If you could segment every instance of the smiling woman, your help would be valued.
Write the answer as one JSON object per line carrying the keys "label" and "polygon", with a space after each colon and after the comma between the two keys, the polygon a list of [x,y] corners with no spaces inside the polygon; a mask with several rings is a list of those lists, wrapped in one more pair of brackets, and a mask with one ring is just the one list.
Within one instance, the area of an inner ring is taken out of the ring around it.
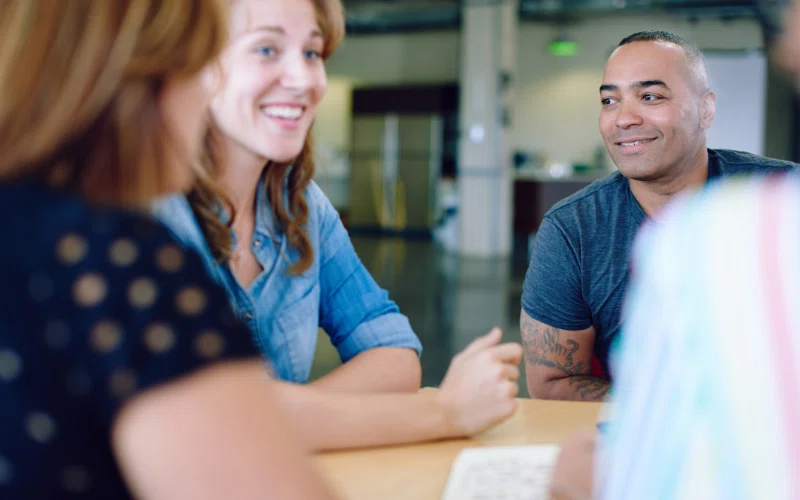
{"label": "smiling woman", "polygon": [[210,181],[199,184],[187,198],[168,199],[156,211],[186,243],[204,252],[209,270],[228,290],[237,313],[251,328],[279,378],[304,383],[309,375],[319,326],[328,333],[344,364],[315,383],[340,389],[406,391],[415,390],[420,382],[419,342],[407,320],[361,264],[334,207],[312,179],[315,170],[310,130],[327,85],[324,63],[342,39],[345,22],[339,0],[241,0],[234,3],[231,21],[232,36],[216,67],[217,90],[211,101],[211,129],[207,138],[205,171]]}
{"label": "smiling woman", "polygon": [[[421,346],[408,321],[363,266],[334,207],[313,180],[314,164],[309,132],[327,85],[324,62],[342,38],[344,22],[339,0],[240,0],[233,5],[230,41],[216,64],[217,90],[211,101],[211,131],[206,140],[205,180],[188,195],[166,198],[155,210],[185,244],[200,251],[213,278],[223,284],[239,317],[250,327],[275,376],[290,383],[277,383],[287,410],[313,449],[389,444],[447,437],[455,435],[471,434],[511,415],[517,390],[519,345],[501,344],[499,330],[479,339],[452,362],[440,396],[419,393]],[[320,326],[327,333],[344,364],[306,386],[298,385],[308,380]]]}

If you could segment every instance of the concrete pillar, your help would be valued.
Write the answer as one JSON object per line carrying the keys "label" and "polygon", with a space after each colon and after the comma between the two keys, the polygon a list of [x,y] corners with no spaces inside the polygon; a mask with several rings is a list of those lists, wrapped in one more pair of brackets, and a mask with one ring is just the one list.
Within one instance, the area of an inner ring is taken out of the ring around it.
{"label": "concrete pillar", "polygon": [[454,350],[462,349],[475,335],[484,334],[491,326],[501,326],[512,338],[518,319],[509,316],[509,257],[512,246],[512,181],[511,158],[506,138],[510,121],[511,90],[514,82],[514,67],[516,59],[518,0],[464,0],[462,13],[460,101],[460,132],[458,176],[459,214],[459,254],[454,301],[454,331],[459,334],[452,341]]}
{"label": "concrete pillar", "polygon": [[507,143],[507,134],[511,119],[511,103],[516,57],[518,10],[518,0],[464,0],[462,12],[460,102],[460,131],[458,182],[459,198],[459,252],[463,255],[478,257],[508,256],[512,246],[512,177],[511,156]]}

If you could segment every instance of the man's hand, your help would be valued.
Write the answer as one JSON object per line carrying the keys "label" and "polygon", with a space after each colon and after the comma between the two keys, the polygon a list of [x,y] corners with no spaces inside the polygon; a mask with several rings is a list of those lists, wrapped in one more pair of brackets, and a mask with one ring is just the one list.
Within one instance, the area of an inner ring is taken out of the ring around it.
{"label": "man's hand", "polygon": [[585,428],[575,433],[562,444],[560,453],[555,465],[551,485],[551,500],[579,500],[592,498],[594,465],[594,461],[597,437],[597,431],[591,428]]}

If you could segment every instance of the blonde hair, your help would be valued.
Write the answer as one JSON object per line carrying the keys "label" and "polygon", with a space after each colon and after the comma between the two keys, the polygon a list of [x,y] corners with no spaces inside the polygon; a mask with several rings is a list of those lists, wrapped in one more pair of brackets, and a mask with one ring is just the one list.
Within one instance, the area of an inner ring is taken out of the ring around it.
{"label": "blonde hair", "polygon": [[[308,217],[308,207],[304,192],[313,178],[315,170],[311,134],[309,130],[301,152],[294,161],[286,163],[268,162],[263,174],[269,205],[278,227],[286,236],[290,245],[298,251],[301,258],[290,267],[290,273],[300,274],[309,268],[313,261],[313,250],[305,227]],[[198,176],[195,188],[188,197],[213,255],[220,261],[229,258],[232,250],[232,241],[229,223],[225,224],[219,219],[217,206],[220,201],[229,206],[224,189],[214,180],[220,175],[219,166],[215,160],[215,145],[219,134],[211,126],[207,136],[203,165],[208,175]],[[311,0],[315,8],[318,23],[324,39],[323,59],[327,59],[341,42],[344,36],[345,28],[343,8],[340,0]],[[288,201],[283,195],[288,191]]]}
{"label": "blonde hair", "polygon": [[92,201],[139,205],[169,190],[175,174],[170,130],[159,107],[159,95],[167,79],[195,75],[224,48],[228,34],[224,8],[217,0],[1,0],[0,17],[3,21],[0,45],[0,182],[32,179],[75,192]]}

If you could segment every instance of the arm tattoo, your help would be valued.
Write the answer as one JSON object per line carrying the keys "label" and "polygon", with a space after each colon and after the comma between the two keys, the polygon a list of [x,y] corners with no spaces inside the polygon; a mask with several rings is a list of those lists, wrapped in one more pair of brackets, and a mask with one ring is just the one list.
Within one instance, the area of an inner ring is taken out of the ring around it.
{"label": "arm tattoo", "polygon": [[[559,393],[552,393],[551,397],[559,399],[578,399],[586,401],[598,401],[603,399],[610,387],[610,382],[601,378],[597,378],[590,375],[590,366],[585,360],[575,361],[575,357],[581,347],[578,342],[570,338],[562,338],[562,330],[541,323],[532,319],[523,313],[521,317],[521,334],[527,368],[541,366],[555,369],[564,374],[565,378],[560,381],[562,385],[566,381]],[[564,391],[566,387],[570,388]]]}
{"label": "arm tattoo", "polygon": [[588,367],[584,361],[575,362],[573,355],[580,349],[580,345],[574,340],[568,339],[562,343],[561,338],[561,330],[538,322],[523,315],[521,322],[521,333],[526,363],[530,365],[541,365],[557,369],[568,376],[588,373]]}
{"label": "arm tattoo", "polygon": [[610,383],[605,380],[588,375],[579,375],[568,378],[569,385],[572,386],[584,401],[598,401],[603,399],[610,387]]}

